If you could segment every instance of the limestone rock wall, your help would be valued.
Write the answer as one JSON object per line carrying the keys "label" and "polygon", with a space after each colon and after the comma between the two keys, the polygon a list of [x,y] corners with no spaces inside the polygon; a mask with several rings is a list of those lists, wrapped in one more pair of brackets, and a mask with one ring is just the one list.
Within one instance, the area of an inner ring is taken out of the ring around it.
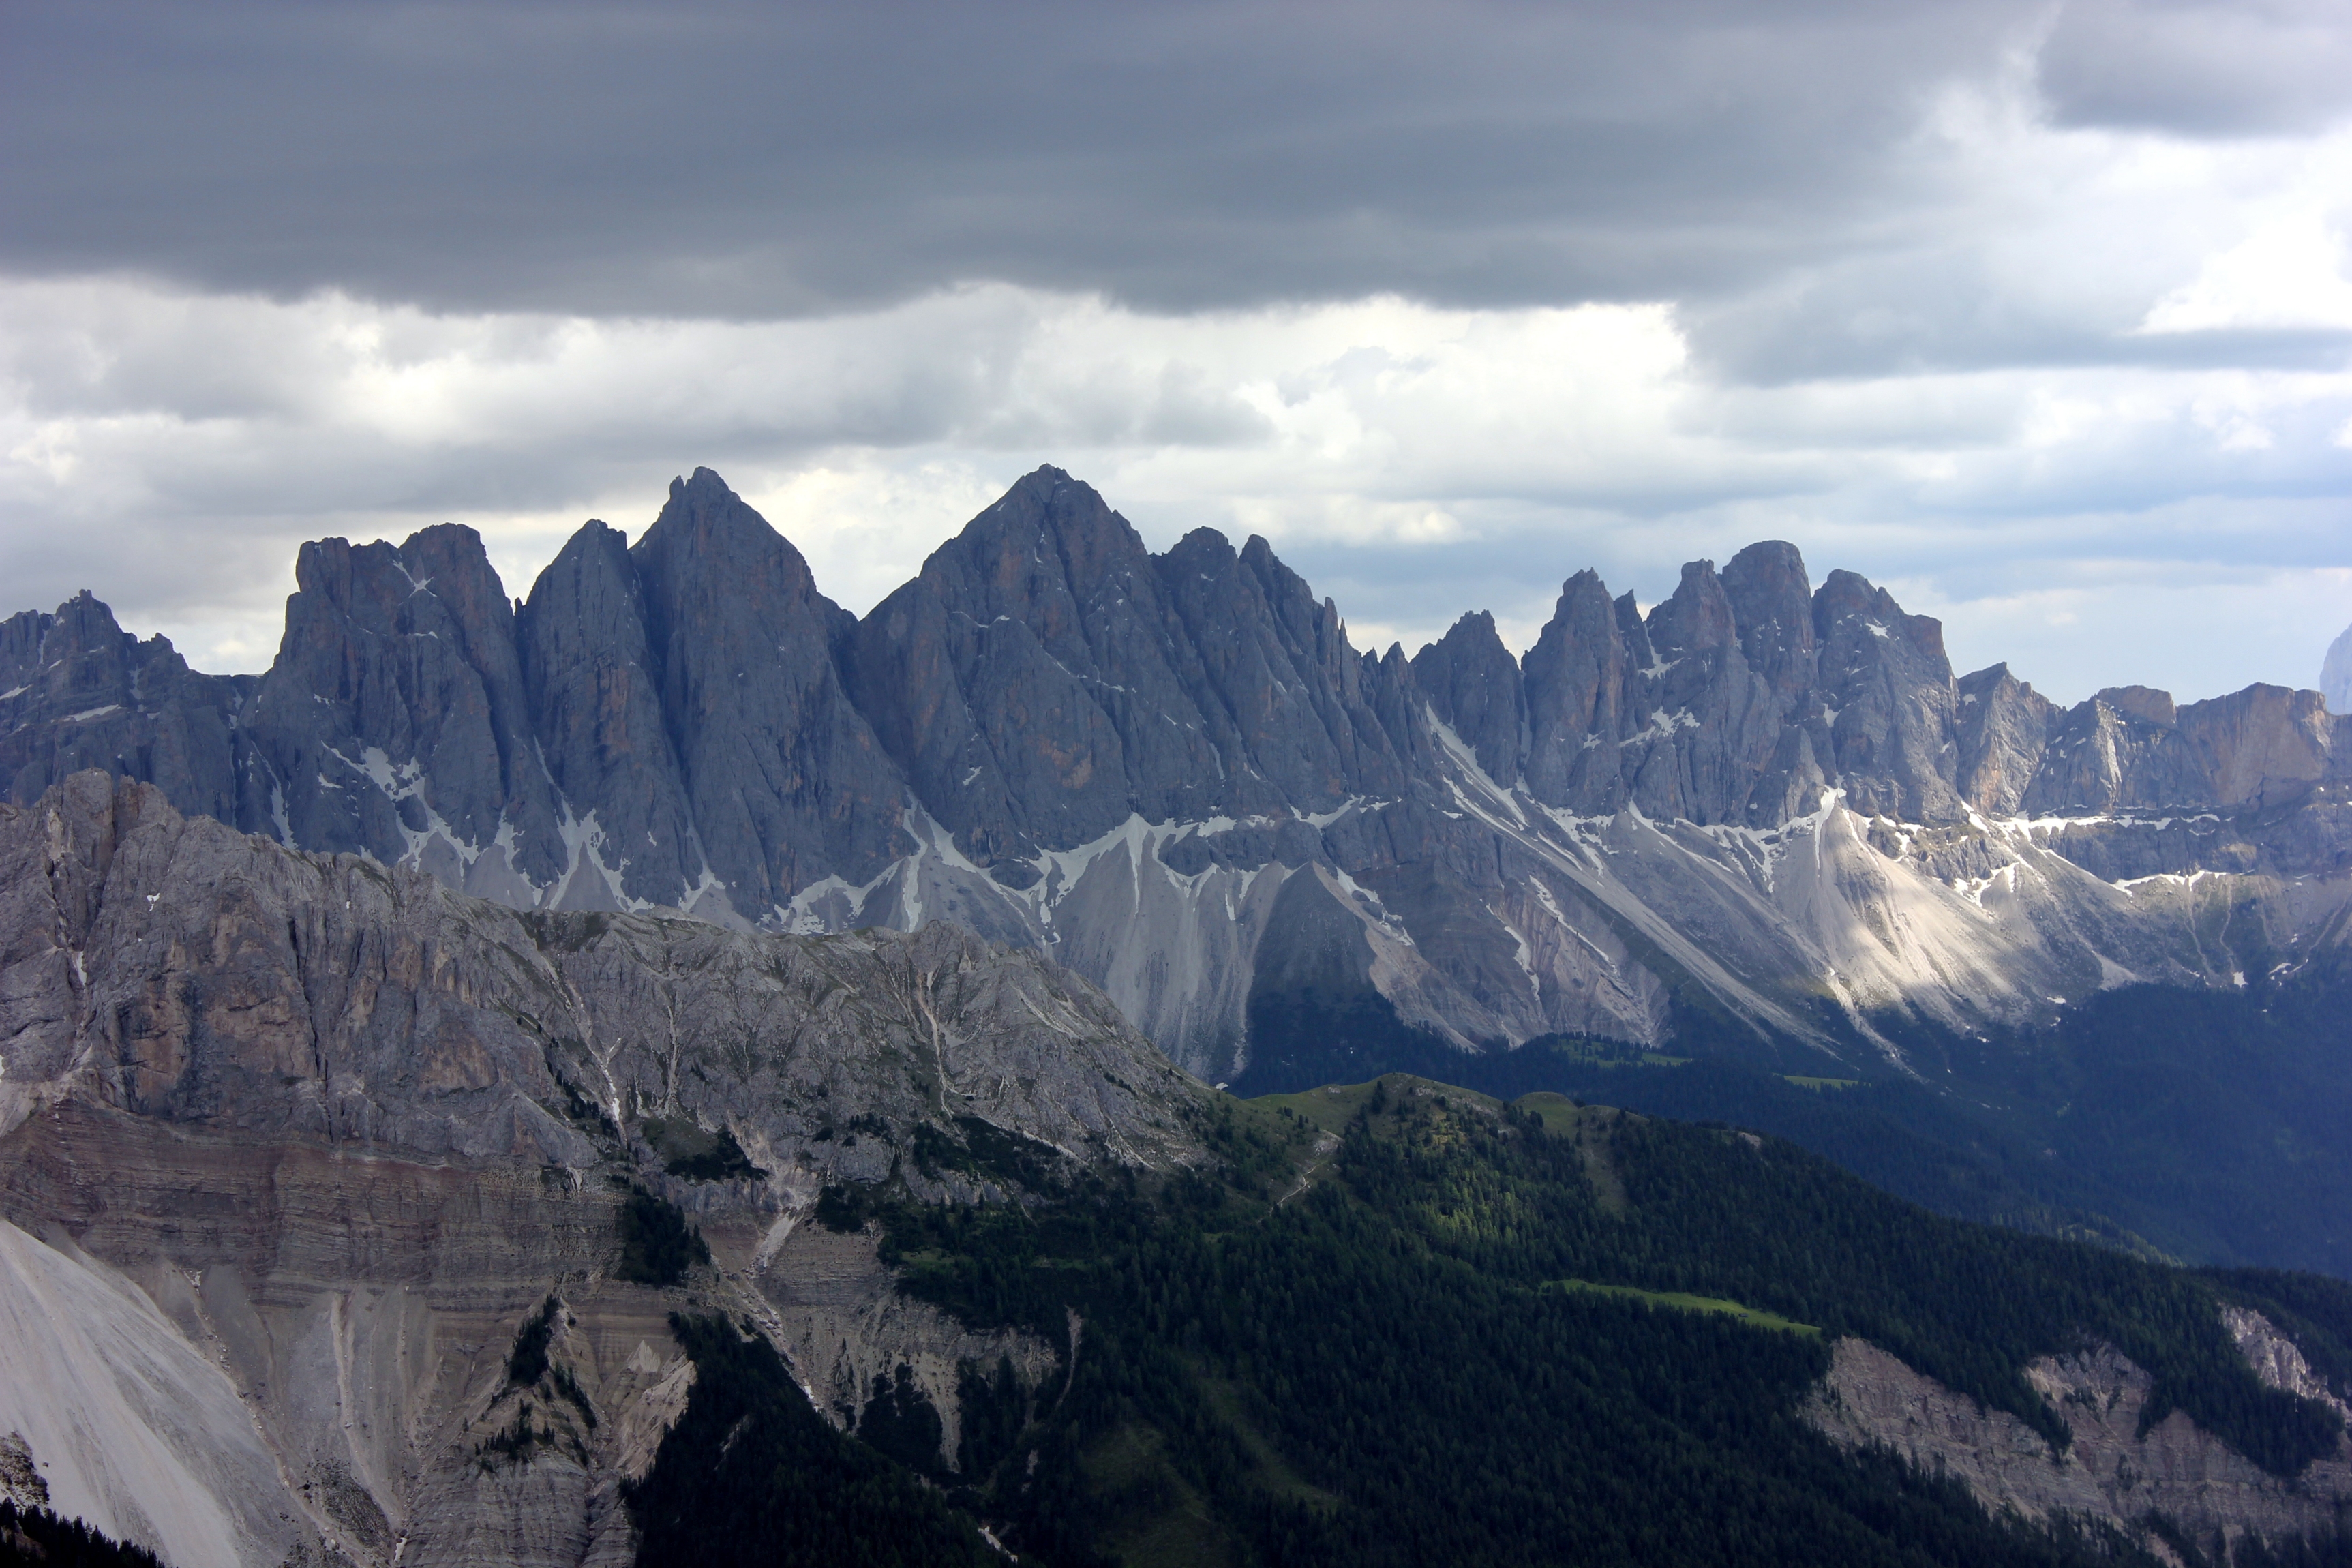
{"label": "limestone rock wall", "polygon": [[[2141,1436],[2138,1426],[2153,1385],[2148,1373],[2108,1346],[2032,1363],[2028,1379],[2065,1421],[2073,1440],[2063,1454],[2008,1412],[1989,1410],[1863,1341],[1844,1338],[1835,1344],[1832,1370],[1803,1407],[1806,1419],[1841,1445],[1888,1447],[1916,1466],[1960,1480],[1989,1510],[2011,1509],[2032,1520],[2066,1512],[2115,1524],[2147,1541],[2149,1521],[2158,1516],[2204,1542],[2254,1533],[2274,1537],[2331,1532],[2352,1515],[2352,1445],[2314,1463],[2292,1480],[2271,1476],[2175,1409]],[[2254,1313],[2242,1313],[2251,1323],[2232,1325],[2242,1343],[2257,1343],[2268,1353],[2252,1358],[2267,1379],[2291,1378],[2301,1358]]]}

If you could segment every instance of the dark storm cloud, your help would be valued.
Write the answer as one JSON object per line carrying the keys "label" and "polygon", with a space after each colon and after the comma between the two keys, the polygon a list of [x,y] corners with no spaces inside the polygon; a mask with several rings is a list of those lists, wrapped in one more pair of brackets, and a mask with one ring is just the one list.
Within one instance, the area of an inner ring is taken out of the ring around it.
{"label": "dark storm cloud", "polygon": [[16,4],[5,20],[0,267],[21,272],[146,271],[202,288],[298,294],[324,286],[446,308],[743,315],[819,313],[981,278],[1107,294],[1144,307],[1181,310],[1396,291],[1442,303],[1493,305],[1720,294],[1879,228],[1927,195],[1895,153],[1939,81],[1986,71],[2036,13],[2031,5],[1104,5],[684,6]]}
{"label": "dark storm cloud", "polygon": [[2305,132],[2326,126],[2352,109],[2352,37],[2340,0],[2246,0],[2226,6],[2109,0],[2070,0],[2058,16],[2040,53],[2041,83],[2061,123],[2134,127],[2201,137]]}

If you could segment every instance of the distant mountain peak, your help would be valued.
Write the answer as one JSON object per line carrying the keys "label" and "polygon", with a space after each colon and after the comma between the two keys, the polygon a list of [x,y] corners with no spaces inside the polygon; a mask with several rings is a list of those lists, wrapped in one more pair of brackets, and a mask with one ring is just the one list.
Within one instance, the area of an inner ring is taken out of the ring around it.
{"label": "distant mountain peak", "polygon": [[2337,714],[2352,714],[2352,626],[2348,626],[2330,646],[2324,661],[2320,679],[2320,689],[2325,695],[2329,711]]}

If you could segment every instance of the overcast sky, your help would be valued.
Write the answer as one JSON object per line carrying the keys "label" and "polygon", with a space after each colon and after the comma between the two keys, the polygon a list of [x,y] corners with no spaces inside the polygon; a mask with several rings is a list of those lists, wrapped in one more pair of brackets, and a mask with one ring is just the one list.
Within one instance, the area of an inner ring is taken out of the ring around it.
{"label": "overcast sky", "polygon": [[1958,669],[2001,660],[2062,700],[2134,680],[2196,699],[2262,680],[2308,687],[2352,605],[2352,12],[2322,4],[1895,3],[898,5],[122,4],[4,0],[0,45],[0,614],[94,589],[135,632],[167,631],[201,668],[258,669],[273,656],[296,542],[472,523],[517,594],[585,516],[641,531],[676,473],[713,466],[809,554],[826,592],[863,611],[1023,471],[1050,461],[1092,482],[1160,549],[1199,524],[1265,536],[1347,615],[1358,646],[1421,645],[1465,610],[1489,609],[1523,648],[1579,567],[1654,601],[1687,561],[1778,536],[1941,617]]}

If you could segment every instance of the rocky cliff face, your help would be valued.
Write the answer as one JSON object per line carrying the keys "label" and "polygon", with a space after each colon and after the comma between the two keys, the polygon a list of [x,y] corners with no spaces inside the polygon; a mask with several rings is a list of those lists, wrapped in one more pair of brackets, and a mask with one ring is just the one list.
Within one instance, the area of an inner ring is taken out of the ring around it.
{"label": "rocky cliff face", "polygon": [[29,802],[74,772],[96,766],[156,784],[179,809],[236,822],[240,799],[236,731],[257,679],[195,675],[163,637],[140,641],[121,631],[108,607],[85,592],[49,615],[25,612],[0,623],[0,769],[9,800]]}
{"label": "rocky cliff face", "polygon": [[2352,713],[2352,627],[2348,627],[2330,646],[2323,661],[2319,685],[2330,712],[2338,715]]}
{"label": "rocky cliff face", "polygon": [[1133,816],[1160,824],[1331,811],[1357,795],[1400,793],[1405,777],[1364,688],[1381,684],[1346,643],[1337,616],[1255,538],[1238,553],[1213,531],[1198,531],[1158,559],[1091,489],[1049,468],[1028,478],[930,558],[918,578],[887,600],[860,626],[854,646],[858,695],[918,797],[977,863],[1004,867],[1011,886],[1031,885],[1018,862],[1100,838]]}
{"label": "rocky cliff face", "polygon": [[[2176,1410],[2142,1430],[2141,1418],[2154,1389],[2149,1374],[2109,1346],[2096,1346],[2032,1363],[2028,1380],[2065,1422],[2072,1440],[2063,1453],[2008,1412],[1988,1410],[1864,1342],[1847,1338],[1835,1345],[1832,1370],[1804,1407],[1806,1419],[1840,1444],[1887,1447],[1923,1469],[1955,1479],[1992,1511],[2011,1510],[2032,1521],[2063,1514],[2113,1525],[2167,1559],[2174,1558],[2158,1526],[2226,1555],[2229,1546],[2250,1533],[2273,1538],[2331,1534],[2352,1499],[2352,1446],[2315,1462],[2291,1480],[2269,1475]],[[2336,1404],[2292,1345],[2258,1314],[2231,1310],[2231,1330],[2266,1383]]]}
{"label": "rocky cliff face", "polygon": [[159,791],[91,772],[76,775],[33,807],[0,809],[0,1128],[61,1095],[89,1093],[127,1112],[243,1140],[312,1140],[422,1159],[491,1159],[571,1169],[594,1164],[603,1144],[648,1116],[727,1128],[786,1191],[808,1193],[835,1175],[878,1176],[918,1127],[976,1118],[1082,1159],[1168,1164],[1191,1148],[1181,1111],[1199,1091],[1103,1001],[1034,952],[993,949],[951,923],[810,940],[759,935],[677,918],[519,912],[458,894],[425,874],[352,856],[308,856],[173,810]]}
{"label": "rocky cliff face", "polygon": [[[707,469],[681,481],[639,542],[588,523],[514,608],[467,530],[431,529],[401,544],[306,546],[278,662],[261,679],[194,676],[160,640],[136,643],[90,598],[0,626],[0,765],[20,804],[84,765],[156,784],[174,804],[296,847],[356,852],[528,911],[685,910],[719,925],[812,933],[952,921],[991,941],[1041,949],[1100,984],[1129,1019],[1192,1069],[1220,1080],[1251,1068],[1254,1023],[1314,995],[1351,997],[1361,1017],[1482,1050],[1561,1030],[1657,1043],[1681,995],[1802,1059],[1891,1050],[1875,1021],[1897,1013],[1963,1027],[2029,1021],[2095,988],[2137,980],[2205,984],[2303,961],[2352,891],[2352,754],[2319,695],[2263,687],[2202,703],[2119,687],[2063,713],[2002,666],[1954,679],[1937,626],[1851,572],[1814,584],[1794,548],[1773,541],[1686,568],[1675,594],[1645,614],[1588,571],[1570,578],[1534,648],[1517,659],[1478,615],[1414,657],[1354,650],[1338,616],[1265,544],[1198,531],[1159,556],[1088,486],[1049,468],[1024,479],[862,621],[823,598],[800,555]],[[2192,908],[2234,910],[2219,951],[2181,922]]]}
{"label": "rocky cliff face", "polygon": [[629,554],[642,589],[646,642],[659,676],[663,712],[704,857],[730,901],[753,918],[772,917],[804,887],[829,875],[866,882],[910,846],[899,829],[901,790],[898,776],[845,690],[833,656],[853,626],[849,616],[818,593],[803,557],[706,468],[673,485],[669,503]]}
{"label": "rocky cliff face", "polygon": [[[1164,1168],[1203,1159],[1197,1110],[1209,1093],[1148,1045],[1105,998],[1034,952],[995,949],[952,923],[811,939],[623,912],[521,911],[460,894],[416,868],[300,852],[173,809],[159,789],[88,771],[0,817],[0,1431],[20,1431],[79,1507],[182,1561],[278,1566],[296,1552],[334,1553],[356,1564],[625,1563],[631,1548],[617,1483],[646,1459],[691,1377],[665,1325],[688,1298],[757,1320],[848,1390],[904,1365],[953,1425],[961,1361],[1009,1358],[1041,1381],[1062,1351],[1010,1335],[986,1339],[897,1304],[872,1260],[794,1233],[824,1183],[890,1176],[931,1197],[1016,1198],[1083,1163]],[[634,1185],[695,1217],[715,1261],[670,1289],[624,1278],[622,1204]],[[553,1299],[551,1357],[578,1392],[508,1377],[516,1331]]]}

